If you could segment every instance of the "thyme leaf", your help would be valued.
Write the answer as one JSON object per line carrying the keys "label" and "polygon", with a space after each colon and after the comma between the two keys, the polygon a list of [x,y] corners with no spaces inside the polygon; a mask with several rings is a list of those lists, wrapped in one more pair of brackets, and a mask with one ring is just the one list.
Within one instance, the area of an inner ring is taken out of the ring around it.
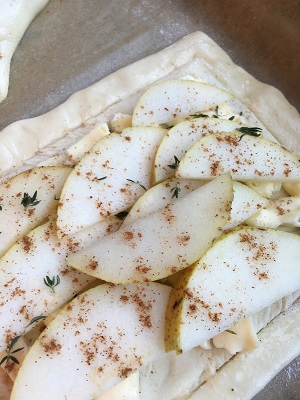
{"label": "thyme leaf", "polygon": [[241,136],[239,140],[240,141],[245,135],[254,136],[252,137],[257,137],[261,136],[262,129],[257,127],[243,127],[235,129],[243,134]]}
{"label": "thyme leaf", "polygon": [[180,161],[179,160],[174,154],[174,160],[175,160],[173,164],[167,165],[169,168],[173,169],[177,169],[178,166]]}
{"label": "thyme leaf", "polygon": [[25,211],[28,207],[33,206],[35,206],[40,203],[40,200],[37,200],[37,191],[35,191],[33,196],[28,195],[28,193],[24,193],[23,196],[21,203],[21,205],[23,205],[25,209]]}
{"label": "thyme leaf", "polygon": [[46,318],[46,316],[42,316],[44,315],[40,316],[37,316],[31,319],[31,321],[27,324],[29,325],[26,325],[25,329],[34,323],[38,321]]}
{"label": "thyme leaf", "polygon": [[54,275],[52,279],[48,276],[45,277],[44,280],[45,285],[49,287],[52,291],[54,293],[55,293],[55,289],[54,288],[60,284],[60,278],[58,274],[56,277]]}
{"label": "thyme leaf", "polygon": [[99,181],[103,180],[107,178],[107,176],[103,177],[96,179]]}
{"label": "thyme leaf", "polygon": [[234,120],[235,116],[231,116],[229,119],[230,121]]}
{"label": "thyme leaf", "polygon": [[8,355],[8,359],[9,359],[14,362],[14,363],[19,364],[19,362],[17,358],[11,355]]}
{"label": "thyme leaf", "polygon": [[176,185],[175,187],[171,188],[170,193],[172,193],[171,199],[172,198],[178,198],[179,194],[181,190],[181,188]]}
{"label": "thyme leaf", "polygon": [[[0,360],[0,364],[1,366],[4,362],[9,360],[10,359],[9,355],[5,356]],[[17,363],[19,363],[18,361]]]}
{"label": "thyme leaf", "polygon": [[197,118],[204,118],[209,116],[206,114],[200,113],[198,114],[194,114],[190,115],[190,117]]}
{"label": "thyme leaf", "polygon": [[[21,337],[23,335],[19,335],[15,337],[11,342],[8,348],[8,352],[10,353],[12,349],[17,342]],[[14,352],[16,352],[15,350]]]}
{"label": "thyme leaf", "polygon": [[238,334],[234,331],[228,329],[226,330],[225,331],[232,334],[236,335]]}
{"label": "thyme leaf", "polygon": [[130,179],[126,179],[127,181],[137,184],[146,191],[147,191],[146,187],[139,182],[140,181],[135,181]]}
{"label": "thyme leaf", "polygon": [[3,205],[1,203],[0,205],[0,211],[4,210],[3,209]]}

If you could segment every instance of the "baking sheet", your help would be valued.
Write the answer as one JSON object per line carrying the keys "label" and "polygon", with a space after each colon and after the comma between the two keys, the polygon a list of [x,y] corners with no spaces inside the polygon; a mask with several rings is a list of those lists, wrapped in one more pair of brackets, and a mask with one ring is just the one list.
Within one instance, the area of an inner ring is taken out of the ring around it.
{"label": "baking sheet", "polygon": [[[25,34],[12,61],[9,92],[7,99],[0,105],[0,130],[17,119],[35,116],[48,111],[68,98],[70,94],[93,83],[124,66],[164,48],[197,29],[206,33],[228,52],[235,62],[243,67],[257,78],[280,89],[291,103],[299,109],[300,105],[300,82],[298,72],[300,57],[300,10],[299,1],[293,0],[287,2],[280,0],[267,1],[251,0],[251,2],[232,0],[197,1],[177,0],[123,0],[51,0],[46,8],[35,20]],[[300,398],[300,357],[289,366],[264,390],[256,396],[254,400],[295,400]]]}

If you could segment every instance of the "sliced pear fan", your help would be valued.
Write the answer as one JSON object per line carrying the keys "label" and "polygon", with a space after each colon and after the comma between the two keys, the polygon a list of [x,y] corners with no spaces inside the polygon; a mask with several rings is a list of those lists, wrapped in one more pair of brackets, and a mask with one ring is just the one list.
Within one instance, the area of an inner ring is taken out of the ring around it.
{"label": "sliced pear fan", "polygon": [[254,228],[245,228],[225,234],[214,244],[197,264],[182,274],[170,296],[166,316],[166,346],[168,350],[187,351],[228,328],[241,319],[254,313],[300,288],[300,270],[299,266],[300,252],[300,237],[289,233],[273,230],[265,230]]}
{"label": "sliced pear fan", "polygon": [[[97,241],[109,233],[117,230],[121,221],[115,217],[102,222],[84,230],[72,236],[66,237],[60,240],[57,237],[55,223],[49,222],[36,228],[25,236],[22,240],[13,246],[0,261],[0,318],[0,351],[6,348],[11,339],[22,332],[31,319],[39,315],[47,315],[68,301],[95,278],[68,267],[65,260],[67,256]],[[60,283],[53,290],[45,285],[44,280],[48,275],[50,279],[59,275]]]}
{"label": "sliced pear fan", "polygon": [[202,137],[212,133],[223,132],[231,132],[242,125],[238,122],[217,118],[196,118],[176,124],[173,128],[170,129],[162,141],[156,154],[153,176],[153,182],[159,182],[172,177],[175,175],[175,169],[168,167],[173,164],[175,157],[180,161],[195,142],[199,141]]}
{"label": "sliced pear fan", "polygon": [[209,179],[227,172],[230,172],[234,180],[249,181],[300,181],[300,162],[296,156],[278,144],[270,141],[261,137],[255,137],[237,132],[231,133],[218,133],[206,136],[199,141],[189,150],[181,161],[175,176],[182,178]]}
{"label": "sliced pear fan", "polygon": [[[0,184],[0,205],[1,209],[0,214],[1,218],[0,241],[0,257],[18,240],[32,229],[45,221],[49,215],[56,210],[61,191],[65,181],[72,170],[71,168],[63,167],[37,167],[21,173],[7,181]],[[37,193],[36,200],[38,204],[25,208],[22,202],[25,192],[33,199],[36,191]]]}
{"label": "sliced pear fan", "polygon": [[77,400],[97,398],[107,390],[131,374],[134,370],[151,361],[164,355],[164,319],[170,288],[157,283],[148,283],[140,285],[118,285],[104,284],[92,289],[77,297],[59,313],[55,320],[47,327],[31,348],[20,370],[14,385],[11,400],[28,399],[41,399],[41,393],[44,400],[61,400],[70,399]]}
{"label": "sliced pear fan", "polygon": [[120,230],[106,238],[68,258],[68,265],[106,281],[116,283],[131,283],[156,280],[170,275],[190,265],[202,256],[212,243],[222,232],[222,228],[228,220],[233,193],[231,177],[227,174],[205,185],[181,198],[177,199],[172,203],[161,209],[135,221],[131,224],[120,228]]}
{"label": "sliced pear fan", "polygon": [[190,118],[190,115],[209,109],[225,102],[233,100],[234,97],[229,93],[215,86],[191,80],[169,80],[155,84],[143,94],[136,105],[133,112],[132,123],[133,126],[159,126],[163,124],[173,125],[181,118]]}
{"label": "sliced pear fan", "polygon": [[95,145],[74,169],[64,186],[59,204],[57,224],[59,236],[73,233],[88,226],[92,225],[110,216],[125,210],[133,205],[136,200],[150,187],[150,180],[154,157],[158,147],[166,131],[160,128],[148,127],[136,127],[123,130],[121,134],[113,133],[105,137]]}

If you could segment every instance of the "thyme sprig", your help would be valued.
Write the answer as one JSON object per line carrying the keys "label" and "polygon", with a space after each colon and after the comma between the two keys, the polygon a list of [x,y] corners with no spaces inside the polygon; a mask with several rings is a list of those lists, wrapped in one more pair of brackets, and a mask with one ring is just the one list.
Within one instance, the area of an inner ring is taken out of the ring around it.
{"label": "thyme sprig", "polygon": [[0,360],[0,365],[1,365],[6,361],[11,361],[17,364],[19,364],[19,362],[17,358],[13,355],[20,351],[24,349],[24,347],[17,348],[16,350],[13,350],[14,347],[19,340],[25,333],[27,328],[31,325],[38,321],[46,318],[46,316],[37,316],[33,318],[32,318],[30,322],[26,325],[22,333],[14,338],[12,340],[10,344],[5,351],[6,355]]}
{"label": "thyme sprig", "polygon": [[173,169],[177,169],[177,168],[179,165],[180,160],[174,155],[174,160],[175,160],[173,164],[168,165],[169,168]]}
{"label": "thyme sprig", "polygon": [[146,187],[139,182],[140,181],[136,181],[129,179],[125,179],[128,181],[132,183],[138,184],[138,185],[146,191],[147,191]]}
{"label": "thyme sprig", "polygon": [[21,203],[21,205],[23,205],[25,209],[25,211],[28,207],[32,207],[35,206],[40,203],[40,200],[37,200],[37,191],[35,191],[33,196],[31,198],[28,193],[24,193],[23,196]]}
{"label": "thyme sprig", "polygon": [[181,190],[181,188],[176,185],[176,186],[170,189],[170,193],[172,193],[171,199],[172,198],[178,198],[179,194]]}
{"label": "thyme sprig", "polygon": [[257,127],[243,127],[235,129],[243,134],[240,137],[239,142],[245,135],[254,136],[252,137],[257,137],[261,136],[262,129]]}
{"label": "thyme sprig", "polygon": [[44,278],[44,281],[45,285],[49,287],[52,291],[54,293],[55,293],[55,289],[54,288],[59,285],[61,281],[59,275],[53,276],[52,280],[48,275]]}

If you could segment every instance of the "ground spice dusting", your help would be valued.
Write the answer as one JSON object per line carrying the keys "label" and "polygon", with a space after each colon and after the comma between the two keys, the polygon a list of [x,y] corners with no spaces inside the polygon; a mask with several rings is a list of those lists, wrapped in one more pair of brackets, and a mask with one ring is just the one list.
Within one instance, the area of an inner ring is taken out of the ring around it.
{"label": "ground spice dusting", "polygon": [[166,221],[170,223],[174,222],[176,218],[174,214],[172,213],[171,206],[169,205],[167,205],[164,210],[163,213],[164,218],[165,216]]}
{"label": "ground spice dusting", "polygon": [[239,144],[239,140],[236,136],[230,135],[220,135],[216,137],[216,140],[219,142],[225,142],[233,146],[238,146]]}
{"label": "ground spice dusting", "polygon": [[121,369],[119,373],[119,377],[122,378],[127,378],[130,373],[131,373],[133,369],[128,367],[124,367],[126,368]]}
{"label": "ground spice dusting", "polygon": [[73,238],[68,238],[67,241],[67,247],[69,251],[69,252],[74,253],[77,251],[79,246],[80,246],[80,242],[77,241],[77,242],[72,239]]}
{"label": "ground spice dusting", "polygon": [[35,212],[35,209],[33,208],[29,208],[27,212],[27,214],[30,218]]}
{"label": "ground spice dusting", "polygon": [[124,231],[123,237],[124,235],[124,239],[128,241],[128,240],[132,240],[134,236],[134,233],[131,231],[126,231],[125,233]]}
{"label": "ground spice dusting", "polygon": [[140,273],[145,274],[151,270],[151,268],[145,265],[137,265],[135,269]]}
{"label": "ground spice dusting", "polygon": [[269,279],[269,277],[267,273],[265,272],[261,272],[263,273],[259,273],[259,280]]}
{"label": "ground spice dusting", "polygon": [[29,320],[29,314],[27,310],[27,306],[25,305],[24,305],[19,309],[19,313],[24,315],[25,319],[28,320]]}
{"label": "ground spice dusting", "polygon": [[45,340],[47,340],[47,336],[45,335],[43,335],[40,340],[42,346],[46,354],[53,354],[55,353],[60,354],[60,351],[62,347],[57,341],[56,339],[52,338],[48,339],[48,341]]}
{"label": "ground spice dusting", "polygon": [[88,268],[92,270],[93,270],[97,269],[98,265],[98,262],[94,260],[91,260],[88,265]]}
{"label": "ground spice dusting", "polygon": [[139,321],[143,324],[141,325],[147,328],[151,328],[152,327],[151,316],[152,305],[150,301],[150,299],[147,303],[143,301],[138,293],[135,293],[132,297],[133,302],[136,304],[136,310],[139,315]]}
{"label": "ground spice dusting", "polygon": [[24,236],[22,240],[23,244],[23,248],[26,253],[27,253],[32,249],[33,245],[33,239],[26,235],[27,236]]}
{"label": "ground spice dusting", "polygon": [[26,291],[20,289],[20,286],[19,286],[15,288],[11,295],[11,298],[13,298],[17,296],[21,296],[20,297],[26,293]]}
{"label": "ground spice dusting", "polygon": [[210,167],[211,174],[212,176],[216,176],[217,174],[220,163],[220,161],[216,161],[212,163]]}
{"label": "ground spice dusting", "polygon": [[195,304],[191,304],[190,306],[189,304],[189,312],[190,314],[194,314],[197,310],[197,306]]}
{"label": "ground spice dusting", "polygon": [[219,322],[220,320],[219,314],[222,314],[220,313],[216,313],[218,312],[213,313],[209,311],[208,314],[208,315],[212,322]]}
{"label": "ground spice dusting", "polygon": [[129,301],[129,297],[125,295],[121,295],[120,297],[120,301],[124,303],[128,302]]}
{"label": "ground spice dusting", "polygon": [[180,245],[187,246],[190,239],[190,235],[186,234],[182,234],[181,236],[177,236],[176,239],[177,243]]}

